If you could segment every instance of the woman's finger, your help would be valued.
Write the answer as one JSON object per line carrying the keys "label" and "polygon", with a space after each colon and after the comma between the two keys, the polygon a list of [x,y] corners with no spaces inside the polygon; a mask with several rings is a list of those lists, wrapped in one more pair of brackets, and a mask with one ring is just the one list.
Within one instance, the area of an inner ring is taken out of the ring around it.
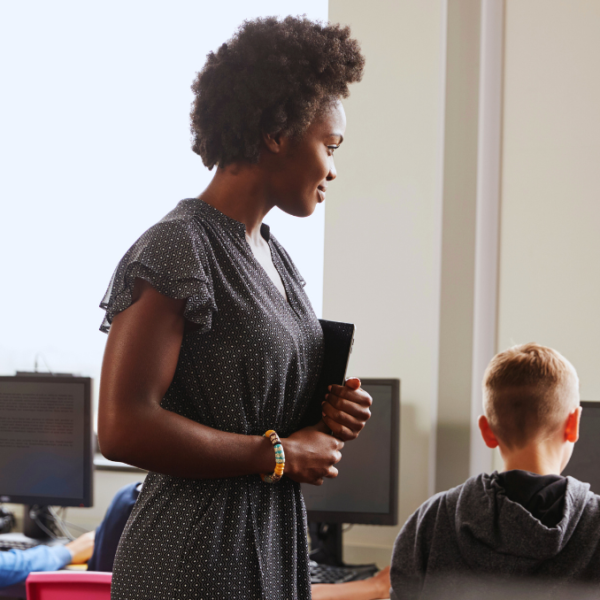
{"label": "woman's finger", "polygon": [[345,442],[346,441],[350,441],[356,439],[358,433],[353,431],[347,427],[338,423],[332,419],[327,416],[323,416],[322,419],[330,429],[334,437]]}
{"label": "woman's finger", "polygon": [[345,387],[349,387],[352,389],[356,390],[360,388],[361,386],[361,382],[359,378],[352,377],[348,378],[347,378],[344,384]]}
{"label": "woman's finger", "polygon": [[328,478],[333,478],[337,477],[339,472],[338,471],[335,467],[331,466],[328,470],[327,474],[324,476]]}
{"label": "woman's finger", "polygon": [[349,387],[336,385],[335,384],[328,387],[330,393],[341,398],[343,398],[361,405],[369,407],[372,405],[372,398],[366,391],[361,388],[354,390]]}
{"label": "woman's finger", "polygon": [[365,422],[370,418],[371,414],[369,408],[353,402],[344,398],[340,398],[331,394],[326,395],[326,400],[325,404],[329,404],[339,411],[350,415],[356,419]]}
{"label": "woman's finger", "polygon": [[356,432],[360,432],[364,426],[366,419],[357,418],[347,412],[340,410],[328,402],[324,402],[322,406],[322,414],[337,422],[338,424],[343,425]]}

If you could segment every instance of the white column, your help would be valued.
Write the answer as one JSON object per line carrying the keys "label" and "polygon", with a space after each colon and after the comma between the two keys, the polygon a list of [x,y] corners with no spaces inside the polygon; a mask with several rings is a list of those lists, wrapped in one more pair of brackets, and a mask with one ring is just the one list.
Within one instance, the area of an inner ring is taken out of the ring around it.
{"label": "white column", "polygon": [[492,466],[492,451],[486,447],[479,433],[477,420],[482,411],[482,379],[486,367],[496,350],[498,281],[498,258],[501,150],[503,46],[504,20],[504,0],[482,0],[481,31],[477,182],[475,270],[475,282],[471,411],[470,476],[489,471]]}

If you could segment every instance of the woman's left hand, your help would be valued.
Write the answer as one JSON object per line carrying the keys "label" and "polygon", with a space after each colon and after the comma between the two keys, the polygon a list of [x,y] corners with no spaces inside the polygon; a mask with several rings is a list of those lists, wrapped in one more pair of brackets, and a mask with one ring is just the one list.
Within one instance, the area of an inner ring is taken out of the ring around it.
{"label": "woman's left hand", "polygon": [[336,385],[329,386],[329,391],[322,405],[322,420],[335,437],[343,441],[353,440],[357,437],[371,415],[370,410],[372,403],[372,398],[367,392],[360,388],[361,383],[358,378],[348,378],[344,386]]}

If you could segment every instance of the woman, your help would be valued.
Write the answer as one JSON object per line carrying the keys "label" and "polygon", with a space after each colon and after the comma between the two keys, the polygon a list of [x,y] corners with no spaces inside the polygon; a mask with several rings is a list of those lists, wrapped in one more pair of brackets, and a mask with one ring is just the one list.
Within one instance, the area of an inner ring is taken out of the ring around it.
{"label": "woman", "polygon": [[[348,95],[347,84],[360,79],[364,61],[348,30],[290,17],[282,21],[272,18],[245,23],[231,40],[210,56],[192,87],[196,95],[191,115],[195,149],[207,167],[218,166],[213,180],[199,198],[185,200],[140,238],[119,263],[102,304],[107,314],[102,330],[110,331],[103,364],[100,394],[99,439],[104,455],[151,471],[126,527],[115,559],[112,598],[216,598],[310,599],[304,507],[299,482],[321,484],[326,477],[335,477],[343,441],[355,438],[369,416],[370,398],[353,379],[344,386],[333,386],[323,405],[323,420],[317,425],[305,421],[309,407],[320,400],[314,396],[323,356],[323,334],[303,288],[303,282],[292,261],[262,221],[274,205],[295,216],[309,216],[336,175],[332,156],[343,140],[346,119],[339,99]],[[285,454],[284,478],[270,485],[257,475],[274,473],[277,460],[266,430],[276,430]]]}

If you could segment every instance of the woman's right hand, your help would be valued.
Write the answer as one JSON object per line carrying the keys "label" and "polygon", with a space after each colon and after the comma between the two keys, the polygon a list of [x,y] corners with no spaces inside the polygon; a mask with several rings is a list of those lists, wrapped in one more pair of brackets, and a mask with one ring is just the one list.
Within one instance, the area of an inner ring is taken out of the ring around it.
{"label": "woman's right hand", "polygon": [[284,474],[296,482],[317,485],[322,485],[324,478],[336,478],[339,471],[333,466],[341,460],[341,451],[345,443],[325,432],[325,426],[321,423],[317,425],[304,428],[294,433],[287,438],[282,439],[285,456],[285,467]]}

